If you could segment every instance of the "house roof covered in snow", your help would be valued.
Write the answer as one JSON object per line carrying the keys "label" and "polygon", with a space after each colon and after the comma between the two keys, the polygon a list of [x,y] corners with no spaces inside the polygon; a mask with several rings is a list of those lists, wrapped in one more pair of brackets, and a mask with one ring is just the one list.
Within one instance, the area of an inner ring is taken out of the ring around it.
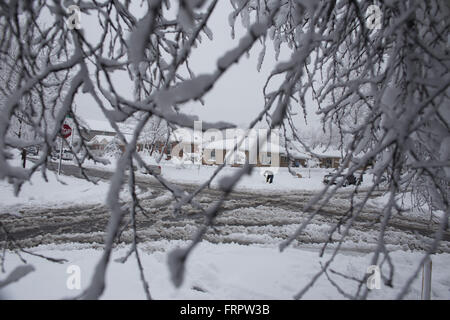
{"label": "house roof covered in snow", "polygon": [[297,141],[290,141],[287,143],[289,155],[294,158],[297,159],[304,159],[304,160],[312,158],[311,157],[311,156],[305,149],[302,144]]}
{"label": "house roof covered in snow", "polygon": [[105,145],[112,141],[115,137],[113,136],[101,135],[97,135],[95,136],[86,144],[91,145],[98,144]]}
{"label": "house roof covered in snow", "polygon": [[[206,143],[205,144],[203,148],[212,150],[215,149],[229,150],[233,150],[235,146],[240,140],[236,139],[228,139],[224,140],[219,140]],[[248,139],[246,138],[242,143],[240,147],[239,148],[240,151],[247,151],[249,147],[248,144]]]}
{"label": "house roof covered in snow", "polygon": [[[253,141],[257,139],[256,135],[247,136],[245,130],[235,129],[228,129],[223,132],[223,139],[218,139],[211,141],[210,138],[203,137],[203,132],[187,128],[181,128],[172,133],[170,137],[170,141],[175,142],[180,142],[193,143],[198,145],[202,145],[202,149],[217,150],[225,150],[229,151],[234,149],[235,145],[245,136],[244,140],[239,147],[239,151],[249,151],[250,145]],[[331,147],[319,147],[306,151],[302,144],[297,141],[289,141],[287,145],[288,149],[287,152],[283,144],[279,145],[275,143],[269,143],[258,149],[259,151],[266,152],[278,152],[286,156],[289,152],[289,156],[295,159],[302,159],[307,160],[313,157],[326,158],[341,158],[341,151]]]}
{"label": "house roof covered in snow", "polygon": [[342,157],[341,152],[340,150],[335,149],[331,147],[325,148],[327,147],[317,147],[311,150],[317,156],[320,158],[340,158]]}
{"label": "house roof covered in snow", "polygon": [[[116,139],[116,136],[106,135],[98,135],[94,136],[87,144],[90,145],[96,144],[105,145]],[[126,140],[129,142],[132,137],[132,135],[126,134],[124,134]],[[124,145],[124,144],[121,139],[117,139],[118,143],[122,145]]]}
{"label": "house roof covered in snow", "polygon": [[288,147],[289,156],[296,159],[310,159],[311,157],[310,155],[305,152],[300,151],[293,147]]}
{"label": "house roof covered in snow", "polygon": [[185,128],[179,128],[171,133],[169,139],[172,142],[184,142],[189,143],[200,144],[202,140],[202,135],[204,134],[200,131],[195,131],[191,129]]}
{"label": "house roof covered in snow", "polygon": [[114,132],[114,130],[108,121],[88,119],[83,119],[82,123],[89,129],[92,130],[108,132]]}
{"label": "house roof covered in snow", "polygon": [[[242,138],[238,138],[234,139],[229,139],[213,141],[205,144],[203,148],[211,150],[214,149],[230,150],[234,150],[236,144],[238,144]],[[277,144],[271,143],[267,143],[257,149],[262,152],[267,152],[285,154],[284,148]],[[257,145],[256,139],[249,139],[247,136],[242,142],[238,150],[241,151],[249,151],[251,144]]]}
{"label": "house roof covered in snow", "polygon": [[[115,131],[108,120],[83,119],[80,121],[82,125],[88,129],[102,132],[115,133]],[[122,123],[118,123],[118,126],[121,131],[128,134],[132,132],[132,130],[129,125],[124,124]]]}
{"label": "house roof covered in snow", "polygon": [[341,151],[337,149],[330,146],[328,147],[322,147],[324,146],[313,148],[307,150],[300,142],[292,140],[288,142],[288,150],[290,155],[295,158],[300,159],[309,159],[313,157],[322,158],[342,158]]}

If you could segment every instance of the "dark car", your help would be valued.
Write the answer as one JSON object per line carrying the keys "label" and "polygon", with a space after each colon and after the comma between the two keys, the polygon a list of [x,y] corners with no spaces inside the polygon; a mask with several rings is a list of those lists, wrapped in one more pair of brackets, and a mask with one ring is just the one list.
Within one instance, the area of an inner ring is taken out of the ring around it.
{"label": "dark car", "polygon": [[[159,175],[160,175],[162,170],[161,171],[161,166],[157,165],[147,165],[149,168],[150,169],[152,170],[154,174]],[[144,168],[142,168],[140,169],[141,173],[147,174],[149,172]]]}
{"label": "dark car", "polygon": [[[150,164],[146,166],[151,170],[152,170],[155,175],[160,175],[162,171],[161,168],[161,166],[157,165],[152,165]],[[144,174],[148,174],[149,173],[145,167],[140,167],[142,168],[139,168],[139,172]],[[138,167],[135,165],[133,165],[133,171],[137,171],[138,169]]]}
{"label": "dark car", "polygon": [[323,183],[326,184],[331,184],[335,185],[339,183],[343,180],[342,186],[345,187],[349,185],[360,185],[362,181],[362,177],[356,178],[353,174],[351,175],[343,176],[345,175],[340,175],[336,177],[334,181],[332,181],[333,177],[336,175],[334,174],[326,174],[323,179]]}
{"label": "dark car", "polygon": [[37,156],[38,154],[38,148],[35,146],[31,146],[26,148],[25,148],[28,155]]}
{"label": "dark car", "polygon": [[62,156],[62,160],[73,160],[74,157],[72,153],[68,150],[63,150]]}

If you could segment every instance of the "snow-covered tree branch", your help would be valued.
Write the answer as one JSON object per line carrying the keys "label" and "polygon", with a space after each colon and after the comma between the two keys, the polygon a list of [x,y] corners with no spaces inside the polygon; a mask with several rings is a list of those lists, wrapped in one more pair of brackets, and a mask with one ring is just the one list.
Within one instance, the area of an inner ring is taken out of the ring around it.
{"label": "snow-covered tree branch", "polygon": [[[327,234],[321,254],[336,235],[339,239],[331,258],[294,298],[301,298],[320,276],[335,276],[330,266],[373,193],[381,187],[386,190],[389,200],[377,217],[380,223],[376,248],[371,261],[373,265],[388,264],[390,269],[394,268],[384,241],[386,229],[392,218],[402,213],[397,201],[403,196],[412,194],[416,205],[429,211],[442,211],[441,220],[422,262],[435,252],[448,229],[450,184],[450,53],[448,44],[450,8],[448,1],[393,0],[375,2],[381,10],[380,25],[374,26],[367,13],[372,1],[333,0],[329,1],[297,0],[230,0],[233,9],[228,18],[232,35],[241,39],[219,58],[214,69],[201,75],[189,65],[191,54],[205,41],[215,42],[210,27],[218,1],[186,0],[146,0],[137,6],[129,1],[10,1],[0,2],[0,178],[13,184],[18,194],[23,184],[40,171],[45,179],[52,151],[61,135],[61,127],[67,115],[73,117],[76,131],[83,131],[83,125],[73,107],[77,94],[88,94],[117,134],[107,148],[120,155],[111,182],[106,203],[111,212],[103,254],[91,283],[81,297],[91,299],[100,298],[106,286],[105,277],[113,247],[120,233],[121,222],[128,217],[134,233],[130,254],[136,254],[146,295],[151,299],[151,290],[143,274],[138,251],[139,240],[136,234],[136,217],[141,211],[140,201],[135,192],[134,166],[144,167],[177,200],[174,215],[182,215],[185,206],[190,205],[204,215],[204,224],[200,225],[190,245],[172,252],[169,261],[173,282],[179,286],[184,278],[185,264],[195,247],[220,216],[222,205],[243,176],[252,172],[253,166],[247,163],[233,175],[222,179],[220,197],[206,207],[195,199],[227,164],[219,166],[211,179],[190,191],[168,181],[143,160],[139,153],[138,140],[151,147],[157,142],[166,140],[171,131],[181,127],[193,129],[196,118],[184,107],[193,100],[202,102],[206,95],[214,91],[227,72],[255,48],[260,49],[257,69],[263,64],[268,46],[273,46],[277,60],[284,51],[289,58],[274,65],[262,92],[264,98],[247,129],[251,129],[265,121],[271,129],[281,128],[288,141],[295,141],[310,153],[318,145],[333,145],[341,150],[344,159],[329,184],[302,209],[308,216],[297,230],[280,244],[281,251],[294,242],[314,218],[342,187],[343,181],[337,177],[371,172],[375,179],[361,202],[357,200],[358,186],[351,195],[351,205],[342,218]],[[98,18],[98,42],[92,43],[85,35],[92,30],[70,27],[67,7],[72,4],[78,6],[82,14]],[[17,167],[10,162],[12,150],[36,145],[43,151],[30,168]],[[312,132],[308,138],[297,115],[307,118],[308,96],[312,96],[324,133]],[[88,140],[82,135],[77,150],[72,149],[77,165],[83,172],[87,160],[103,161],[87,147]],[[125,96],[113,78],[118,76],[127,78],[133,85],[133,95]],[[214,122],[203,122],[203,130],[232,128],[236,125],[218,119]],[[355,298],[367,298],[370,292],[363,278],[357,292],[345,296]],[[132,196],[127,207],[119,200],[122,187],[127,187]],[[245,33],[240,36],[235,29],[239,17]],[[403,298],[413,280],[408,280],[398,297]],[[384,275],[385,283],[392,283],[392,273]],[[132,132],[124,132],[122,124],[127,124]],[[117,149],[120,141],[124,146],[123,154]],[[419,264],[411,279],[416,277],[421,268]]]}

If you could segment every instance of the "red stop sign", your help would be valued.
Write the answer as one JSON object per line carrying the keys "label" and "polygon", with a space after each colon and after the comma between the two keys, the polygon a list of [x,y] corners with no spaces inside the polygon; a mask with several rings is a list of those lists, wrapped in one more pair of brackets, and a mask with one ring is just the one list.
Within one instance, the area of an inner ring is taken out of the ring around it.
{"label": "red stop sign", "polygon": [[67,138],[71,135],[72,131],[71,127],[67,124],[63,124],[62,128],[61,129],[61,134],[63,138]]}

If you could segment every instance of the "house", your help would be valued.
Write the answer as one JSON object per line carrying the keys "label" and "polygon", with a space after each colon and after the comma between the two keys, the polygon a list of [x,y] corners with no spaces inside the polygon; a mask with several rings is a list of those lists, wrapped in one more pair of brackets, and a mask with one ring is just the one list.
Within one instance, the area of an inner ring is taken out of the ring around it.
{"label": "house", "polygon": [[[241,166],[247,163],[253,164],[258,167],[279,166],[288,166],[289,161],[282,147],[274,143],[266,143],[260,147],[258,144],[257,136],[250,138],[248,136],[242,137],[243,136],[232,139],[226,139],[214,141],[204,144],[203,149],[203,164],[208,165],[217,164],[221,164],[226,161],[233,166]],[[236,146],[242,139],[242,141],[239,147],[236,151],[234,151]]]}
{"label": "house", "polygon": [[84,139],[88,141],[86,144],[91,151],[98,156],[102,156],[105,148],[114,138],[117,134],[108,122],[106,121],[87,119],[80,120],[81,128],[81,134]]}
{"label": "house", "polygon": [[[303,145],[296,141],[288,141],[287,148],[278,144],[278,139],[272,140],[274,143],[269,142],[259,147],[258,134],[247,134],[246,131],[237,129],[227,130],[226,134],[219,131],[210,136],[205,136],[203,132],[185,128],[180,128],[171,133],[168,139],[151,142],[138,140],[137,147],[138,152],[148,149],[151,155],[155,152],[166,155],[166,160],[170,160],[174,154],[182,159],[206,165],[222,164],[228,156],[228,163],[234,166],[241,166],[247,163],[260,167],[270,166],[283,167],[306,167],[309,159],[317,159],[321,168],[338,168],[341,161],[341,151],[330,148],[316,148],[312,150],[305,151]],[[116,132],[107,121],[89,120],[82,124],[86,129],[82,136],[91,137],[87,144],[89,148],[99,154],[103,153],[106,146],[116,138]],[[126,125],[120,124],[119,128],[129,140],[131,131]],[[123,152],[125,148],[124,143],[117,139],[117,146]],[[243,140],[237,151],[233,152],[236,145],[242,138]]]}
{"label": "house", "polygon": [[168,139],[165,137],[160,137],[159,139],[152,142],[138,140],[138,151],[148,150],[151,156],[155,153],[163,154],[166,156],[165,160],[170,160],[174,154],[181,158],[192,158],[193,154],[201,152],[202,136],[202,132],[195,132],[190,129],[182,128],[174,131],[170,134]]}
{"label": "house", "polygon": [[281,164],[280,166],[285,167],[289,166],[294,167],[301,167],[299,166],[306,167],[307,165],[307,160],[311,159],[311,155],[307,152],[306,152],[304,148],[299,142],[295,141],[289,141],[287,144],[287,150],[284,150],[280,160]]}
{"label": "house", "polygon": [[114,137],[117,134],[108,121],[87,119],[88,120],[84,119],[80,123],[83,128],[81,134],[83,138],[89,141],[90,141],[96,136],[100,136],[104,137],[106,136],[110,136]]}
{"label": "house", "polygon": [[189,154],[198,153],[201,149],[203,136],[202,132],[192,130],[192,129],[181,128],[175,131],[171,134],[169,139],[172,144],[176,145],[180,148],[180,152],[181,156],[185,153]]}
{"label": "house", "polygon": [[[87,143],[88,148],[94,153],[100,156],[107,150],[104,149],[111,148],[116,149],[123,153],[125,150],[125,143],[116,136],[104,135],[96,135],[88,142]],[[125,138],[127,139],[131,138],[131,136],[126,134],[125,133]],[[115,145],[113,147],[112,143],[114,141]]]}
{"label": "house", "polygon": [[[117,146],[123,153],[125,149],[125,144],[119,139],[117,139],[117,133],[112,127],[108,121],[97,120],[87,119],[89,120],[84,119],[80,120],[81,128],[82,126],[81,133],[84,139],[88,141],[86,144],[90,150],[98,155],[102,155],[104,151],[106,146],[116,139]],[[120,130],[128,141],[131,137],[131,130],[124,124],[118,124]]]}
{"label": "house", "polygon": [[340,164],[342,157],[341,151],[331,148],[324,148],[318,147],[314,149],[311,152],[313,156],[319,160],[319,166],[322,168],[338,168]]}
{"label": "house", "polygon": [[225,140],[220,140],[208,142],[203,145],[203,157],[202,162],[204,165],[223,164],[228,156],[229,158],[228,162],[235,166],[243,165],[247,162],[249,158],[249,154],[248,149],[243,143],[233,156],[232,153],[238,141],[235,139],[223,139]]}
{"label": "house", "polygon": [[96,135],[88,142],[87,143],[88,148],[99,155],[103,152],[107,144],[111,142],[114,138],[114,136],[108,135]]}

